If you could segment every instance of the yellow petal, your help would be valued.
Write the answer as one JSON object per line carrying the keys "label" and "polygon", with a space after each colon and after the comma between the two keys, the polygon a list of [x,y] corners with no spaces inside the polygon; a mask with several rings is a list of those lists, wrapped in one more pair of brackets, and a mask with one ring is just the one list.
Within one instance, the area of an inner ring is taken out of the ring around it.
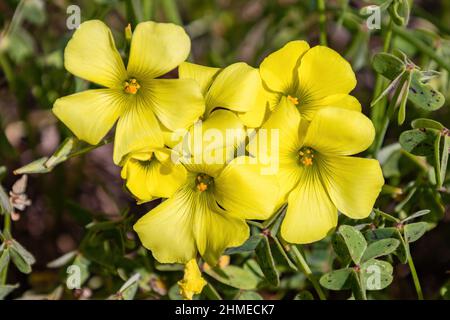
{"label": "yellow petal", "polygon": [[161,76],[174,69],[188,57],[190,50],[190,39],[182,27],[169,23],[158,23],[150,21],[138,24],[133,32],[128,65],[127,70],[130,77],[135,77],[139,80],[152,79]]}
{"label": "yellow petal", "polygon": [[249,236],[249,228],[244,220],[235,218],[225,212],[217,206],[211,194],[202,193],[197,203],[197,208],[195,216],[194,229],[194,233],[198,250],[207,263],[212,266],[216,265],[219,258],[223,253],[226,248],[239,246],[247,240]]}
{"label": "yellow petal", "polygon": [[202,277],[197,263],[195,259],[191,259],[185,266],[184,271],[184,276],[182,280],[178,281],[178,284],[180,288],[180,293],[183,297],[183,298],[188,300],[192,300],[194,294],[200,294],[203,288],[207,283]]}
{"label": "yellow petal", "polygon": [[323,167],[321,163],[321,173],[322,179],[330,197],[340,212],[354,219],[359,219],[366,218],[370,213],[384,183],[383,175],[378,161],[373,159],[367,159],[352,157],[341,156],[339,157],[327,157],[324,162]]}
{"label": "yellow petal", "polygon": [[[301,146],[300,131],[301,117],[299,112],[292,102],[283,96],[279,104],[271,114],[268,119],[261,128],[266,131],[267,141],[268,146],[274,145],[274,147],[278,141],[277,147],[273,150],[278,150],[283,155],[289,155],[299,150]],[[277,141],[272,141],[277,135],[270,134],[273,130],[274,133],[278,132],[278,136]],[[257,136],[261,139],[266,139],[261,135],[264,133],[260,132]]]}
{"label": "yellow petal", "polygon": [[332,107],[342,108],[356,111],[361,112],[361,105],[358,100],[354,97],[350,95],[346,94],[334,94],[318,100],[312,100],[307,102],[299,107],[299,111],[306,120],[311,121],[317,111],[321,109],[321,108]]}
{"label": "yellow petal", "polygon": [[206,95],[206,114],[210,113],[215,108],[220,107],[234,111],[241,112],[247,112],[252,107],[257,96],[261,80],[257,69],[251,67],[245,63],[240,62],[228,66],[218,73]]}
{"label": "yellow petal", "polygon": [[289,194],[287,212],[281,226],[281,235],[287,242],[301,244],[314,242],[323,239],[337,224],[337,209],[331,201],[320,181],[320,178],[316,170],[304,170],[299,185]]}
{"label": "yellow petal", "polygon": [[277,180],[275,175],[271,174],[266,174],[262,165],[258,163],[257,159],[244,156],[242,156],[232,160],[219,175],[215,180],[215,184],[214,193],[217,201],[226,212],[236,217],[243,219],[255,219],[264,220],[271,216],[279,197],[279,189]]}
{"label": "yellow petal", "polygon": [[[188,172],[193,173],[204,173],[214,178],[216,178],[220,173],[222,171],[226,164],[224,163],[206,163],[201,161],[197,162],[195,158],[191,157],[193,158],[187,158],[189,159],[182,158],[181,161]],[[226,151],[221,151],[224,152]]]}
{"label": "yellow petal", "polygon": [[318,111],[311,122],[304,141],[304,145],[312,148],[322,153],[337,155],[349,155],[356,154],[365,150],[370,146],[374,138],[375,130],[370,119],[363,114],[356,111],[338,108],[325,108]]}
{"label": "yellow petal", "polygon": [[128,107],[124,114],[119,119],[116,129],[113,160],[115,164],[120,164],[124,156],[133,151],[138,151],[147,148],[162,148],[164,144],[162,132],[150,105],[149,105],[147,101],[140,96],[130,96],[128,102]]}
{"label": "yellow petal", "polygon": [[180,63],[178,70],[180,79],[192,79],[196,81],[199,85],[202,93],[205,97],[207,91],[212,83],[214,79],[220,70],[220,68],[216,68],[195,64],[187,62]]}
{"label": "yellow petal", "polygon": [[83,23],[80,26],[75,32],[65,48],[64,57],[65,68],[70,72],[76,76],[109,88],[122,88],[123,83],[127,78],[127,74],[122,60],[115,46],[114,40],[110,30],[104,23],[98,20],[91,20]]}
{"label": "yellow petal", "polygon": [[94,145],[99,143],[100,141],[112,127],[125,108],[125,103],[122,93],[111,89],[98,89],[94,90],[89,90],[57,99],[54,104],[52,111],[78,138]]}
{"label": "yellow petal", "polygon": [[282,48],[266,57],[260,66],[260,71],[262,79],[265,84],[270,90],[286,94],[290,93],[297,88],[298,80],[297,70],[300,63],[300,60],[305,53],[309,48],[308,42],[303,41],[291,41]]}
{"label": "yellow petal", "polygon": [[268,112],[267,112],[270,106],[270,94],[266,91],[261,83],[257,92],[255,100],[249,111],[243,113],[239,113],[238,115],[246,126],[250,128],[256,128],[261,126],[261,125],[266,119]]}
{"label": "yellow petal", "polygon": [[154,257],[161,263],[186,263],[190,260],[196,257],[197,252],[193,233],[194,213],[192,205],[193,201],[192,192],[186,189],[180,188],[172,197],[165,201],[138,220],[134,227],[142,243],[147,249],[151,250]]}
{"label": "yellow petal", "polygon": [[140,89],[144,90],[144,98],[149,100],[153,111],[164,126],[171,130],[190,127],[203,113],[205,108],[204,99],[200,91],[198,84],[192,79],[156,79],[148,82]]}
{"label": "yellow petal", "polygon": [[298,70],[299,78],[299,92],[298,97],[300,101],[300,109],[302,102],[313,100],[319,100],[329,95],[338,94],[348,94],[356,85],[356,78],[350,64],[335,51],[327,47],[321,46],[316,46],[307,51],[302,58],[300,66]]}
{"label": "yellow petal", "polygon": [[[128,189],[139,201],[139,203],[146,202],[156,198],[167,198],[172,196],[175,192],[185,182],[186,176],[186,169],[180,164],[175,164],[169,159],[163,162],[154,157],[145,161],[139,159],[138,155],[131,154],[123,168],[123,178],[127,180],[126,185]],[[163,149],[157,152],[170,152],[169,150]]]}
{"label": "yellow petal", "polygon": [[212,112],[204,121],[198,122],[190,128],[185,142],[189,149],[185,152],[190,152],[206,162],[208,156],[211,160],[216,154],[218,155],[223,154],[224,158],[220,159],[220,163],[225,163],[228,158],[225,153],[214,152],[214,150],[222,150],[226,152],[225,148],[229,148],[228,152],[232,152],[233,149],[244,141],[246,137],[246,132],[243,124],[239,117],[233,112],[223,109],[219,109]]}

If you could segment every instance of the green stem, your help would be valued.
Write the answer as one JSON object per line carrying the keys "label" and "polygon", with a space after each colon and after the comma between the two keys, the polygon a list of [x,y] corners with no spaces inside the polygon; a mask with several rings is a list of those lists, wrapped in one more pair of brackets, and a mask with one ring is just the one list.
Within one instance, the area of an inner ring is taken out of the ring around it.
{"label": "green stem", "polygon": [[[10,213],[5,213],[4,216],[4,224],[3,233],[5,238],[4,241],[5,241],[11,237],[11,218]],[[0,274],[0,285],[5,285],[7,280],[7,276],[8,272],[9,262],[4,266]]]}
{"label": "green stem", "polygon": [[[377,104],[373,106],[371,114],[372,118],[377,130],[377,134],[372,147],[373,149],[373,154],[376,155],[381,148],[390,120],[386,114],[386,98],[382,98]],[[372,100],[373,102],[381,94],[384,89],[385,85],[385,81],[381,74],[377,74],[373,97]],[[391,20],[387,26],[387,30],[384,38],[383,51],[385,52],[389,52],[391,48],[392,36],[392,31],[393,23]]]}
{"label": "green stem", "polygon": [[319,13],[319,17],[320,37],[320,44],[324,46],[327,46],[326,26],[325,4],[325,1],[323,0],[318,0],[317,2]]}
{"label": "green stem", "polygon": [[293,260],[297,266],[299,270],[303,272],[307,278],[312,284],[314,288],[320,299],[321,300],[326,300],[326,297],[320,285],[314,276],[305,259],[301,253],[295,245],[291,245],[289,250],[288,253],[289,255]]}
{"label": "green stem", "polygon": [[434,167],[436,179],[437,189],[441,188],[443,183],[441,177],[441,172],[440,153],[440,146],[441,136],[442,135],[438,134],[435,140],[434,149],[435,164]]}
{"label": "green stem", "polygon": [[409,245],[407,245],[408,250],[407,254],[408,258],[408,263],[412,276],[414,284],[417,294],[419,300],[424,300],[424,298],[421,287],[420,283],[415,267],[409,248]]}

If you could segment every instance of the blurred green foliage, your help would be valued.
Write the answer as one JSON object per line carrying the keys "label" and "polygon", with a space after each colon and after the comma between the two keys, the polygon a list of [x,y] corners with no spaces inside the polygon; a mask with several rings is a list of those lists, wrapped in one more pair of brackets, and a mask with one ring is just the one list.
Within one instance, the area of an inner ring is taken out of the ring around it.
{"label": "blurred green foliage", "polygon": [[[397,239],[395,252],[379,249],[387,265],[396,267],[385,275],[393,284],[382,291],[367,291],[368,298],[392,299],[417,297],[406,264],[410,253],[409,242],[418,241],[411,247],[426,298],[449,298],[447,269],[450,264],[448,203],[450,199],[450,183],[446,168],[449,147],[450,49],[450,1],[409,1],[410,13],[408,27],[401,1],[325,1],[325,13],[319,10],[318,2],[313,0],[182,0],[89,0],[82,1],[2,0],[0,6],[0,158],[2,183],[8,191],[14,182],[12,171],[39,158],[40,171],[53,154],[52,173],[30,177],[27,194],[34,202],[22,215],[7,206],[9,194],[0,189],[5,220],[4,230],[9,228],[6,216],[15,217],[11,234],[2,233],[3,242],[10,240],[7,251],[3,249],[0,262],[10,258],[18,268],[0,269],[0,296],[78,299],[93,298],[128,299],[133,298],[180,299],[176,282],[182,277],[182,265],[159,265],[140,244],[131,227],[136,219],[157,203],[137,207],[123,191],[118,169],[111,161],[111,146],[107,144],[81,156],[73,157],[74,149],[60,149],[54,154],[61,141],[71,136],[70,131],[55,119],[50,110],[56,98],[88,88],[88,84],[64,71],[63,50],[73,31],[66,27],[68,5],[78,5],[81,10],[81,20],[102,19],[112,28],[118,48],[125,50],[124,29],[129,22],[133,27],[140,21],[151,20],[183,24],[192,39],[191,62],[220,67],[243,60],[256,67],[265,56],[291,40],[304,39],[314,45],[320,43],[321,31],[325,32],[328,44],[348,59],[357,73],[358,85],[353,94],[361,101],[365,113],[370,115],[377,129],[378,143],[371,152],[381,162],[387,183],[377,204],[383,211],[376,211],[366,220],[357,222],[341,216],[340,223],[352,226],[373,251],[374,233],[380,239]],[[232,264],[205,271],[208,283],[200,298],[275,299],[310,299],[312,290],[306,276],[297,270],[296,256],[276,235],[277,221],[271,225],[253,226],[253,237],[242,247],[229,250]],[[405,54],[420,70],[427,83],[446,98],[445,105],[435,112],[405,101],[402,125],[390,124],[386,118],[389,95],[383,96],[373,109],[369,107],[394,78],[372,66],[372,56],[381,51],[393,53],[392,48]],[[347,277],[352,272],[350,259],[355,260],[355,252],[344,253],[353,246],[346,242],[336,243],[336,235],[302,249],[314,277],[341,268]],[[390,2],[381,16],[381,29],[369,30],[360,9],[370,4],[380,4]],[[78,265],[82,273],[82,289],[67,289],[67,265]],[[406,218],[420,209],[429,209],[430,213],[420,218],[422,225],[404,224]],[[346,288],[341,274],[322,279],[333,281],[329,289]],[[408,123],[417,118],[433,118],[441,123],[438,129],[427,121],[413,124],[412,131]],[[348,292],[330,292],[330,298],[348,298]],[[255,257],[254,250],[265,257],[263,264]],[[326,18],[326,29],[321,28],[321,12]],[[389,6],[397,2],[395,12]],[[426,230],[433,229],[420,239]]]}

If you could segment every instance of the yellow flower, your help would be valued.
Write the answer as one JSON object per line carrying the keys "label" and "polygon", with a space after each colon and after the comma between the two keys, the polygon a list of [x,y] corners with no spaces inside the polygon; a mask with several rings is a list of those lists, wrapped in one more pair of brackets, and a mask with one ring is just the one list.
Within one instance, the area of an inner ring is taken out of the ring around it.
{"label": "yellow flower", "polygon": [[189,127],[204,111],[204,101],[198,85],[195,81],[188,79],[157,79],[161,76],[175,68],[186,59],[190,50],[190,39],[182,28],[173,24],[146,22],[138,24],[132,35],[129,60],[126,70],[120,55],[115,46],[111,31],[105,24],[97,20],[83,22],[68,43],[64,53],[66,69],[76,76],[95,83],[105,88],[84,91],[56,100],[53,109],[54,114],[71,129],[77,137],[91,144],[97,144],[118,120],[114,148],[114,163],[119,164],[125,155],[134,150],[139,150],[150,147],[155,148],[162,148],[164,144],[162,131],[160,125],[171,130]]}
{"label": "yellow flower", "polygon": [[244,156],[235,158],[226,165],[227,161],[215,164],[194,164],[187,160],[183,163],[188,172],[186,182],[169,198],[138,220],[134,227],[145,247],[152,251],[154,257],[161,263],[184,263],[196,257],[198,251],[211,267],[215,265],[218,259],[226,248],[240,245],[249,237],[249,228],[245,221],[247,219],[266,219],[272,214],[275,204],[279,197],[278,192],[278,185],[275,176],[261,175],[261,165]]}
{"label": "yellow flower", "polygon": [[278,151],[279,163],[278,177],[281,191],[288,203],[287,211],[281,227],[281,235],[287,241],[293,243],[310,243],[324,238],[337,224],[337,210],[353,219],[362,219],[369,215],[384,182],[380,166],[377,160],[360,158],[349,156],[362,152],[371,145],[374,137],[374,128],[370,120],[360,112],[338,108],[323,108],[317,112],[310,123],[301,119],[300,114],[293,103],[286,96],[262,128],[269,129],[278,129],[281,143]]}
{"label": "yellow flower", "polygon": [[145,151],[133,152],[126,156],[121,173],[122,178],[126,180],[126,186],[131,193],[138,199],[138,203],[148,202],[155,198],[168,198],[183,184],[186,178],[186,169],[180,164],[174,163],[171,158],[172,151],[166,148],[157,149]]}
{"label": "yellow flower", "polygon": [[243,62],[235,63],[223,69],[215,68],[184,62],[179,67],[179,76],[183,79],[194,79],[200,86],[206,101],[206,107],[205,112],[202,118],[206,120],[212,112],[218,108],[226,109],[235,112],[244,125],[254,128],[260,126],[263,121],[266,114],[266,91],[264,90],[258,69],[252,67]]}
{"label": "yellow flower", "polygon": [[328,47],[320,46],[310,48],[306,41],[292,41],[279,50],[269,55],[260,65],[260,72],[262,80],[269,92],[270,108],[275,108],[283,97],[287,97],[293,104],[297,106],[303,118],[309,121],[317,110],[327,106],[343,108],[360,111],[362,106],[354,97],[348,94],[356,85],[356,78],[349,63],[336,52]]}
{"label": "yellow flower", "polygon": [[180,288],[180,293],[184,299],[188,300],[192,300],[194,294],[200,294],[203,288],[207,283],[202,277],[196,261],[195,259],[190,259],[185,265],[184,272],[184,276],[182,280],[178,281],[178,284]]}

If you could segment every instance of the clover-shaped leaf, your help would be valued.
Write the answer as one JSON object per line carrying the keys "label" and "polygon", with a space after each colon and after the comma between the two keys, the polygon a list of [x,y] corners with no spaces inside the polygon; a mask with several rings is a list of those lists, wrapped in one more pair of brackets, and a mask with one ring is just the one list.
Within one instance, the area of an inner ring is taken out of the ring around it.
{"label": "clover-shaped leaf", "polygon": [[359,264],[362,257],[367,247],[367,243],[362,233],[355,228],[347,225],[342,225],[339,229],[340,234],[342,235],[352,259],[355,264]]}
{"label": "clover-shaped leaf", "polygon": [[363,258],[362,256],[362,261],[365,261],[382,256],[387,255],[395,251],[400,244],[400,241],[396,239],[391,238],[387,238],[370,243],[364,253]]}
{"label": "clover-shaped leaf", "polygon": [[345,268],[343,269],[335,270],[325,274],[320,278],[320,284],[324,287],[330,290],[337,290],[350,289],[351,287],[353,278],[352,277],[354,272],[353,268]]}
{"label": "clover-shaped leaf", "polygon": [[361,277],[361,284],[365,290],[381,290],[385,288],[390,285],[393,279],[392,273],[393,269],[392,265],[388,262],[375,259],[370,259],[372,260],[367,261],[361,265],[360,273]]}
{"label": "clover-shaped leaf", "polygon": [[425,222],[420,222],[416,223],[406,224],[403,228],[403,229],[405,240],[409,243],[416,241],[421,237],[424,235],[428,228],[428,224]]}

